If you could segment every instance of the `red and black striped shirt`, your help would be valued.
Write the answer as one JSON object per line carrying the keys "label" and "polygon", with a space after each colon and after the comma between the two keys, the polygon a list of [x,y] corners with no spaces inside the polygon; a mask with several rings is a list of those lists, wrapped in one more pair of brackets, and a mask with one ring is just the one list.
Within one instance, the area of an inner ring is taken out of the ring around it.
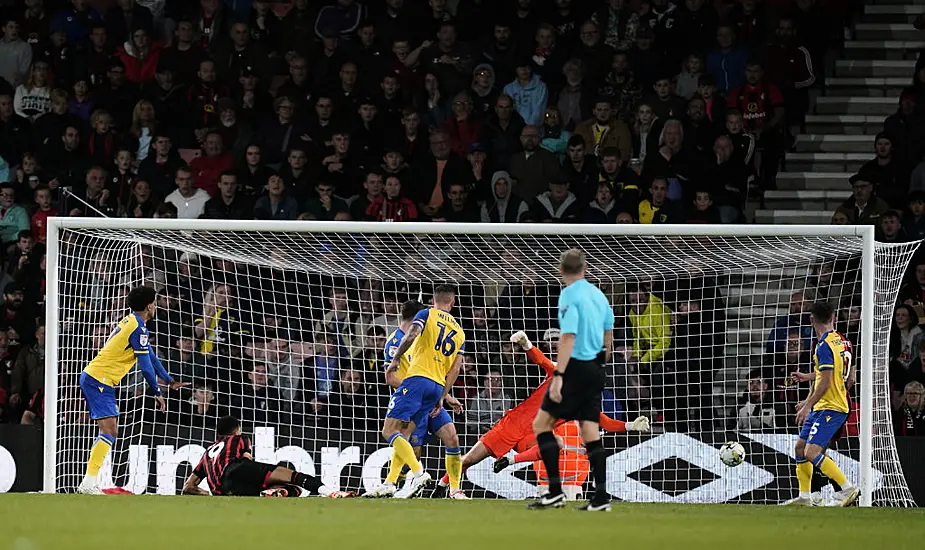
{"label": "red and black striped shirt", "polygon": [[252,454],[252,446],[248,437],[240,435],[225,436],[218,440],[209,447],[194,470],[194,475],[201,479],[206,479],[211,492],[216,495],[221,495],[222,477],[226,468],[231,464],[243,458],[246,452]]}

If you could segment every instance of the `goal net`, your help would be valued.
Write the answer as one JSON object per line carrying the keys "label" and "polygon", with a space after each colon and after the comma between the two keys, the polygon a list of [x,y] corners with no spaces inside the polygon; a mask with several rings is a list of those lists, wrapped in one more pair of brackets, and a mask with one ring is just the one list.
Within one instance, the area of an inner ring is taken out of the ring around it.
{"label": "goal net", "polygon": [[[904,270],[918,244],[872,246],[871,228],[572,226],[236,222],[56,219],[49,232],[49,307],[45,491],[69,492],[79,484],[96,431],[80,394],[78,375],[126,312],[125,295],[142,282],[157,288],[159,311],[149,327],[159,357],[173,377],[193,385],[166,393],[168,411],[161,414],[140,374],[132,373],[118,386],[120,435],[101,472],[101,483],[139,493],[177,494],[185,477],[214,439],[215,420],[229,413],[241,419],[259,461],[287,464],[344,490],[365,492],[381,484],[392,452],[379,435],[391,390],[384,382],[382,354],[387,337],[398,325],[401,302],[417,298],[429,303],[434,285],[448,281],[458,288],[453,313],[467,332],[467,361],[453,392],[467,409],[453,418],[465,453],[503,414],[541,385],[544,375],[508,337],[523,329],[537,346],[555,360],[559,253],[576,246],[588,254],[588,278],[607,293],[616,313],[615,351],[601,408],[618,421],[648,415],[652,433],[605,433],[609,493],[625,501],[778,503],[796,495],[793,450],[796,439],[795,404],[809,395],[809,384],[793,383],[790,373],[811,370],[812,330],[808,323],[808,304],[821,298],[838,305],[838,330],[854,344],[854,363],[861,368],[843,438],[830,446],[829,454],[875,505],[914,506],[893,441],[888,375],[888,340],[893,307]],[[544,479],[538,465],[519,463],[495,475],[490,458],[465,471],[463,488],[473,497],[522,499],[533,497]],[[575,452],[561,475],[579,491],[588,489],[587,461]],[[740,442],[748,452],[744,464],[729,468],[719,460],[718,448],[727,441]],[[437,477],[444,472],[443,449],[432,437],[423,452],[425,468]],[[865,247],[875,260],[871,285],[864,287]]]}

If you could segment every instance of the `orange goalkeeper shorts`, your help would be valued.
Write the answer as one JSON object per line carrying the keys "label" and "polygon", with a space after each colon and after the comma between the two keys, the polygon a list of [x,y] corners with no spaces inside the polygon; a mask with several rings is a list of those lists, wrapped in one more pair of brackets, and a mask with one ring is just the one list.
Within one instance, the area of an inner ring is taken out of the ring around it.
{"label": "orange goalkeeper shorts", "polygon": [[502,419],[499,423],[480,438],[480,442],[484,445],[491,455],[496,458],[506,455],[509,451],[514,450],[518,452],[522,452],[536,445],[536,438],[532,431],[527,431],[520,429],[515,429]]}

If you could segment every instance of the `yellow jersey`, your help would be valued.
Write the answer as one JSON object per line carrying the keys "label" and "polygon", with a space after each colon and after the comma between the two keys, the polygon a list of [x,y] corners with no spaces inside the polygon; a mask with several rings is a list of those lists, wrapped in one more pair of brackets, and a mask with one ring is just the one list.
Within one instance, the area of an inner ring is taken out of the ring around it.
{"label": "yellow jersey", "polygon": [[833,370],[832,383],[813,408],[814,411],[828,410],[845,413],[849,413],[846,384],[850,371],[852,358],[849,344],[844,341],[839,333],[833,330],[826,333],[818,340],[814,354],[814,369],[817,375],[813,385],[818,384],[823,371]]}
{"label": "yellow jersey", "polygon": [[131,313],[121,320],[97,354],[84,369],[87,374],[103,384],[113,387],[119,384],[120,380],[136,365],[136,355],[147,355],[149,351],[149,335],[144,322],[137,314]]}
{"label": "yellow jersey", "polygon": [[[406,333],[399,327],[388,337],[383,353],[384,357],[384,366],[387,369],[391,363]],[[396,374],[398,380],[401,381],[406,378],[410,367],[411,354],[409,350],[399,359],[399,368]]]}
{"label": "yellow jersey", "polygon": [[419,311],[412,322],[421,329],[421,333],[415,341],[410,350],[411,359],[406,378],[421,376],[432,380],[445,386],[447,374],[451,369],[458,355],[464,353],[465,341],[465,333],[453,316],[449,313],[436,308],[429,308]]}

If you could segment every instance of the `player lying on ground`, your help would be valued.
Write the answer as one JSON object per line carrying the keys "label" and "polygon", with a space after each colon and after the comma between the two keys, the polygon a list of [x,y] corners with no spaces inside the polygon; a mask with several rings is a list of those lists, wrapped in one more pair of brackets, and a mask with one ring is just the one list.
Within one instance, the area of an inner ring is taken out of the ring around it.
{"label": "player lying on ground", "polygon": [[334,490],[324,486],[318,478],[283,467],[254,461],[251,443],[248,437],[242,435],[240,423],[235,417],[227,416],[217,421],[216,440],[206,451],[196,467],[184,483],[183,494],[209,496],[210,492],[199,488],[202,479],[206,480],[212,495],[245,496],[300,497],[304,491],[332,498],[351,498],[355,493]]}
{"label": "player lying on ground", "polygon": [[[409,441],[414,449],[416,458],[420,460],[422,448],[431,435],[436,435],[445,446],[447,471],[451,470],[451,462],[459,460],[459,438],[452,420],[446,410],[442,408],[437,414],[428,416],[426,423],[416,428]],[[410,329],[415,315],[426,307],[415,299],[402,304],[401,325],[388,337],[384,351],[386,383],[397,391],[403,381],[407,376],[411,361],[411,355],[407,353],[399,357],[399,368],[393,371],[389,368],[405,335]],[[400,460],[392,460],[385,482],[375,489],[364,494],[365,497],[373,498],[392,497],[396,492],[398,483],[404,463]],[[451,484],[448,497],[454,499],[467,499],[460,487],[460,478],[455,478],[455,484]],[[463,413],[462,405],[453,409],[456,414]]]}
{"label": "player lying on ground", "polygon": [[851,357],[849,348],[834,328],[835,309],[828,302],[817,302],[811,306],[811,321],[818,340],[814,352],[814,371],[813,390],[807,399],[797,405],[796,421],[803,425],[795,449],[797,478],[799,483],[799,496],[789,503],[793,505],[811,505],[811,483],[814,467],[843,488],[834,495],[840,506],[848,506],[856,500],[859,494],[858,488],[853,485],[832,459],[826,456],[825,450],[835,434],[846,421],[849,410],[847,394],[847,384],[851,376]]}
{"label": "player lying on ground", "polygon": [[[490,456],[497,459],[494,466],[494,472],[499,472],[512,463],[534,461],[539,459],[539,451],[532,425],[555,368],[555,364],[533,345],[523,331],[519,331],[510,337],[511,342],[518,344],[526,353],[529,360],[544,369],[547,377],[527,398],[505,414],[466,454],[462,460],[463,471]],[[600,414],[600,426],[608,432],[620,433],[630,431],[649,432],[649,421],[647,417],[641,416],[628,423]],[[512,462],[506,455],[514,449],[517,453]],[[441,486],[448,483],[448,479],[446,475],[440,482]],[[566,422],[561,421],[556,426],[560,426]]]}
{"label": "player lying on ground", "polygon": [[[410,328],[393,356],[388,370],[393,374],[398,372],[401,358],[410,351],[410,363],[406,377],[390,400],[381,434],[393,448],[391,468],[401,469],[407,463],[410,473],[402,490],[395,493],[395,498],[412,498],[433,481],[417,458],[409,439],[420,426],[427,426],[428,418],[438,416],[445,402],[455,410],[461,410],[461,404],[449,393],[456,380],[464,357],[465,333],[450,312],[455,301],[455,290],[447,285],[439,285],[434,291],[432,308],[423,309],[416,314]],[[450,479],[458,480],[461,476],[461,460],[458,447],[447,449],[447,468]]]}
{"label": "player lying on ground", "polygon": [[80,378],[80,388],[89,410],[91,419],[97,422],[100,432],[91,449],[85,476],[76,491],[85,494],[103,494],[96,479],[105,458],[115,443],[118,431],[118,411],[115,392],[115,388],[136,363],[148,384],[152,388],[161,411],[166,411],[166,405],[158,384],[158,377],[172,390],[190,384],[173,381],[158,359],[150,343],[146,323],[154,318],[156,309],[156,292],[152,287],[141,286],[131,290],[126,300],[131,312],[119,322],[103,346],[82,372]]}

